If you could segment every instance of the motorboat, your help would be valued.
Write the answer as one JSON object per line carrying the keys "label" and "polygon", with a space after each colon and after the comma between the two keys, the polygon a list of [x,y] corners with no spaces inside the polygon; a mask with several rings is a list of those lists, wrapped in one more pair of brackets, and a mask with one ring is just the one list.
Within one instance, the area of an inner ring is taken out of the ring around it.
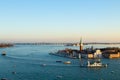
{"label": "motorboat", "polygon": [[6,55],[6,52],[4,50],[1,55],[4,56]]}
{"label": "motorboat", "polygon": [[55,61],[58,63],[59,63],[63,62],[60,60]]}

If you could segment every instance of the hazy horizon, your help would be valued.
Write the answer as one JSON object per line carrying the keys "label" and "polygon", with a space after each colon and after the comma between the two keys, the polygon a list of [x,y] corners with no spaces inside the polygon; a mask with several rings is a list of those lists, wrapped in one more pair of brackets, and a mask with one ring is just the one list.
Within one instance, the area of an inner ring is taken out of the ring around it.
{"label": "hazy horizon", "polygon": [[120,1],[118,0],[1,0],[0,3],[0,42],[79,42],[79,41],[81,37],[83,38],[83,42],[120,42],[120,36],[119,38],[120,32],[119,33],[120,27],[120,4],[119,6]]}

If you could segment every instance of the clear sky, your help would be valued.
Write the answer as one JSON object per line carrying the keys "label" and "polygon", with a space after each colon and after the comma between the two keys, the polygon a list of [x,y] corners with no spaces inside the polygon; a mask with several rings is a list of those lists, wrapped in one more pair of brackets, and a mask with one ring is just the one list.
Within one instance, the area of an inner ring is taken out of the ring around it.
{"label": "clear sky", "polygon": [[120,0],[0,0],[0,42],[79,42],[80,37],[82,37],[85,43],[86,42],[120,42]]}

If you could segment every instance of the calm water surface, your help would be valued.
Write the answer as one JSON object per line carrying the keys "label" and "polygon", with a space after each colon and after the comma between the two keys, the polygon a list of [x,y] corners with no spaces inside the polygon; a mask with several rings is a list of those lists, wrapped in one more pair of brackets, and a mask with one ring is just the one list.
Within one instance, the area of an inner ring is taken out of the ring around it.
{"label": "calm water surface", "polygon": [[[120,80],[120,59],[102,59],[102,62],[105,63],[109,64],[107,68],[102,68],[98,69],[92,68],[80,68],[79,65],[79,60],[77,59],[71,59],[55,56],[47,54],[52,51],[55,51],[67,48],[78,49],[80,48],[76,47],[71,47],[59,45],[21,45],[15,45],[14,47],[8,48],[1,48],[0,50],[0,54],[2,51],[6,51],[7,55],[5,56],[0,56],[0,78],[6,78],[9,80]],[[120,47],[120,45],[94,45],[95,48],[109,47],[113,46],[116,47]],[[64,61],[68,61],[68,60],[72,62],[73,63],[68,65],[61,63],[56,63],[56,60],[60,60],[64,62]],[[86,48],[91,46],[89,45],[88,45],[84,47]],[[42,64],[46,64],[46,66],[41,66]]]}

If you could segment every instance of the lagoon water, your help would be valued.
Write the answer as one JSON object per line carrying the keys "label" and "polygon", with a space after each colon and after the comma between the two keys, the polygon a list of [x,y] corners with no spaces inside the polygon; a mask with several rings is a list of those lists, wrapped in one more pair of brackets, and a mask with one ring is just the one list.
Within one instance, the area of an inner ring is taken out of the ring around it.
{"label": "lagoon water", "polygon": [[[67,48],[78,49],[79,49],[78,47],[74,47],[59,45],[15,45],[14,47],[6,48],[0,48],[0,53],[3,51],[6,51],[7,55],[6,56],[2,56],[0,55],[0,79],[2,78],[6,78],[9,80],[120,80],[120,59],[102,59],[102,62],[105,63],[109,64],[107,68],[83,68],[79,67],[79,60],[77,59],[71,59],[47,54],[52,51],[55,51]],[[120,45],[93,45],[95,49],[96,48],[109,47],[113,46],[116,47],[120,47]],[[71,61],[72,63],[70,64],[56,63],[57,60],[66,61]],[[90,47],[90,45],[86,45],[85,48]]]}

